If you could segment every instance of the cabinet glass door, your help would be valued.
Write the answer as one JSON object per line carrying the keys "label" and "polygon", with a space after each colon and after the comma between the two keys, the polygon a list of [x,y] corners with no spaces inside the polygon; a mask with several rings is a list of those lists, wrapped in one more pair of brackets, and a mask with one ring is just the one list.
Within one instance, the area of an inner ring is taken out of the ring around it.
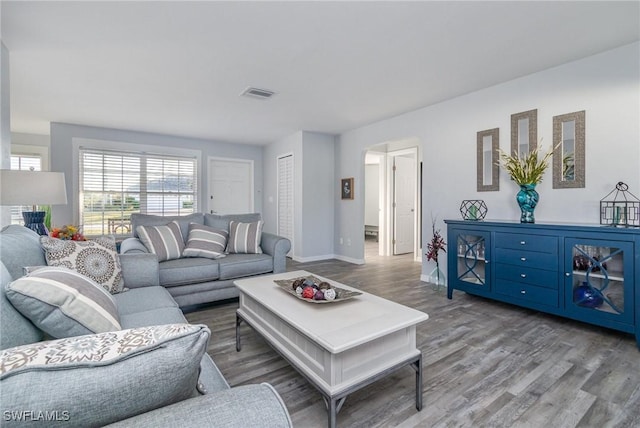
{"label": "cabinet glass door", "polygon": [[457,279],[462,282],[480,286],[486,286],[487,282],[486,274],[489,272],[487,265],[490,250],[487,239],[484,234],[468,233],[459,233],[457,237]]}
{"label": "cabinet glass door", "polygon": [[570,289],[568,300],[574,308],[584,313],[590,313],[594,316],[620,320],[632,320],[633,286],[631,282],[632,258],[633,250],[630,244],[626,242],[617,242],[569,240],[571,273],[567,273]]}

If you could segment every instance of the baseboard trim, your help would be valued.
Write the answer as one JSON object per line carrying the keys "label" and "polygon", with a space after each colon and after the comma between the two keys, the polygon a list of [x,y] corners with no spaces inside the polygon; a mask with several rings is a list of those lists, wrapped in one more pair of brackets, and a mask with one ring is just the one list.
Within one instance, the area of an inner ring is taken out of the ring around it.
{"label": "baseboard trim", "polygon": [[333,258],[350,263],[358,265],[364,265],[366,260],[362,259],[357,259],[341,255],[334,255]]}
{"label": "baseboard trim", "polygon": [[326,255],[314,256],[307,257],[293,256],[292,259],[297,262],[302,263],[318,261],[326,260],[335,258],[335,255],[331,254]]}
{"label": "baseboard trim", "polygon": [[333,254],[326,254],[328,255],[313,256],[307,257],[293,256],[290,258],[296,262],[302,263],[320,261],[325,260],[334,259],[354,264],[359,265],[365,265],[365,259],[357,259],[341,255]]}
{"label": "baseboard trim", "polygon": [[[424,282],[435,285],[437,280],[438,279],[434,276],[425,274],[421,274],[420,279],[423,283]],[[446,290],[447,286],[446,281],[445,279],[445,283],[443,286]]]}

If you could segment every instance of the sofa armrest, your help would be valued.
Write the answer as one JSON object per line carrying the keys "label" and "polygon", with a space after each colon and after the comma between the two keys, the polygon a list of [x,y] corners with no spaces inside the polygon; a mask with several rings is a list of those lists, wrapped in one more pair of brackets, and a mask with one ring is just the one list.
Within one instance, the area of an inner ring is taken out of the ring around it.
{"label": "sofa armrest", "polygon": [[159,286],[159,263],[156,255],[151,253],[144,254],[142,253],[134,253],[132,254],[120,254],[119,258],[122,269],[123,278],[125,287],[131,288],[135,288],[147,286]]}
{"label": "sofa armrest", "polygon": [[273,257],[274,268],[273,273],[280,273],[286,271],[286,256],[291,248],[291,244],[288,239],[271,233],[263,232],[261,239],[261,247],[263,252]]}
{"label": "sofa armrest", "polygon": [[183,428],[199,428],[204,427],[239,428],[253,427],[286,428],[292,427],[292,423],[285,405],[280,397],[270,384],[251,385],[241,386],[189,399],[130,418],[118,422],[108,427],[146,428],[152,426],[179,426]]}
{"label": "sofa armrest", "polygon": [[134,237],[124,239],[121,243],[120,248],[120,254],[141,254],[150,253],[149,251],[139,239]]}

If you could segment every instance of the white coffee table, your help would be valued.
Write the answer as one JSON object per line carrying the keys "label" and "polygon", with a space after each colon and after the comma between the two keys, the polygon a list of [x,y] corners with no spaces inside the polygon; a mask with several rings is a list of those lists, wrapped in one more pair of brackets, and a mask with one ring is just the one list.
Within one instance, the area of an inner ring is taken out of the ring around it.
{"label": "white coffee table", "polygon": [[284,358],[322,394],[328,406],[328,425],[332,428],[336,426],[336,419],[344,401],[349,394],[407,365],[416,371],[416,409],[422,410],[422,352],[416,348],[416,324],[429,319],[427,314],[365,292],[361,295],[341,302],[318,304],[303,301],[289,294],[273,282],[278,279],[289,279],[312,275],[339,287],[361,291],[305,271],[295,271],[280,274],[262,276],[234,281],[240,292],[240,301],[236,321],[236,349],[241,350],[240,325],[244,320],[256,331]]}

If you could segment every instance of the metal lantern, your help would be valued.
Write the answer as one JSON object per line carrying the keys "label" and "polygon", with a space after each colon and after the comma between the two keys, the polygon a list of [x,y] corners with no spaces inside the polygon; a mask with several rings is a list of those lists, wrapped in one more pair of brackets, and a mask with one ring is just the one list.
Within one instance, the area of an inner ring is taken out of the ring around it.
{"label": "metal lantern", "polygon": [[463,200],[460,207],[460,212],[464,220],[473,220],[475,221],[484,219],[486,215],[488,210],[487,206],[483,200]]}
{"label": "metal lantern", "polygon": [[600,201],[600,224],[618,227],[640,227],[640,200],[628,190],[628,185],[622,182],[618,182],[613,190]]}

